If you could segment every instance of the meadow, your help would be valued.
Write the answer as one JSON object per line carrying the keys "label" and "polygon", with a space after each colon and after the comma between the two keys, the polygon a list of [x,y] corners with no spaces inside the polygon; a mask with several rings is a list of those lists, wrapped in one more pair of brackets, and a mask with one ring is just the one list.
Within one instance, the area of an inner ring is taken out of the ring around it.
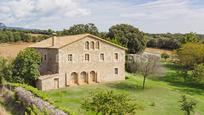
{"label": "meadow", "polygon": [[143,91],[142,87],[142,76],[126,73],[126,80],[118,82],[110,83],[99,84],[85,85],[73,87],[69,87],[61,89],[53,90],[46,92],[49,98],[57,105],[62,107],[69,108],[73,112],[78,115],[78,114],[83,115],[91,115],[95,113],[91,112],[88,112],[81,109],[81,103],[86,96],[92,91],[95,91],[101,89],[112,90],[118,93],[122,93],[127,94],[132,98],[136,100],[138,104],[142,106],[143,109],[139,109],[137,112],[137,115],[183,115],[184,113],[180,109],[180,104],[179,102],[181,95],[185,95],[188,97],[197,101],[197,106],[195,110],[196,115],[204,115],[204,85],[198,85],[185,83],[181,77],[180,77],[176,71],[177,67],[171,64],[165,64],[166,74],[161,76],[153,76],[149,77],[146,83],[146,87]]}

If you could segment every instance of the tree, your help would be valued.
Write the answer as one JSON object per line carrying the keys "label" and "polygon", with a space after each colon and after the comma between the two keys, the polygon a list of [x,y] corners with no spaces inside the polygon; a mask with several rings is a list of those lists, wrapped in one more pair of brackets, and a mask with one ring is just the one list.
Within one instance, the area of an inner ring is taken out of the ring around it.
{"label": "tree", "polygon": [[147,43],[147,47],[157,47],[157,39],[149,39]]}
{"label": "tree", "polygon": [[166,62],[166,59],[170,57],[167,53],[162,53],[161,56],[161,58],[164,58]]}
{"label": "tree", "polygon": [[140,72],[143,77],[143,86],[142,84],[143,89],[145,88],[146,78],[150,75],[156,73],[159,65],[159,63],[158,65],[159,61],[158,57],[154,56],[148,56],[147,59],[139,61],[139,66],[138,68],[139,74]]}
{"label": "tree", "polygon": [[186,43],[190,42],[195,43],[199,42],[199,38],[198,40],[196,33],[191,32],[187,34],[186,34],[183,40],[182,39],[182,43]]}
{"label": "tree", "polygon": [[118,94],[112,91],[100,90],[96,90],[98,91],[91,92],[90,95],[85,98],[82,104],[82,108],[88,111],[91,111],[96,112],[96,115],[101,113],[103,115],[112,115],[117,114],[119,115],[134,114],[136,109],[139,109],[139,106],[135,103],[133,99],[130,98],[126,95],[122,94]]}
{"label": "tree", "polygon": [[193,77],[193,81],[195,81],[197,83],[204,83],[204,64],[199,64],[195,66],[193,72],[192,70]]}
{"label": "tree", "polygon": [[181,64],[185,67],[186,71],[187,71],[194,68],[195,65],[200,64],[204,62],[204,46],[203,44],[191,43],[186,43],[188,44],[184,44],[181,48],[176,51],[178,59],[180,60],[180,64]]}
{"label": "tree", "polygon": [[11,63],[7,60],[2,57],[0,57],[0,84],[3,84],[4,80],[9,81],[11,81],[12,80],[11,75],[12,77]]}
{"label": "tree", "polygon": [[13,67],[12,69],[13,75],[12,75],[14,82],[21,83],[25,83],[31,85],[35,85],[35,79],[36,81],[39,76],[40,76],[39,69],[38,71],[39,67],[39,66],[41,62],[41,56],[36,50],[31,48],[28,48],[24,50],[19,53],[13,63],[12,62]]}
{"label": "tree", "polygon": [[130,53],[134,53],[143,52],[146,46],[146,41],[147,41],[145,36],[144,33],[139,31],[139,29],[138,29],[133,26],[126,24],[117,24],[119,25],[115,25],[110,28],[108,33],[107,36],[108,37],[111,39],[118,39],[118,40],[123,46],[128,48],[128,52]]}
{"label": "tree", "polygon": [[62,34],[67,35],[73,35],[80,34],[89,33],[94,35],[98,35],[99,34],[98,29],[93,23],[89,23],[87,24],[79,24],[71,26],[68,30],[66,30],[64,29],[62,33]]}
{"label": "tree", "polygon": [[192,111],[193,112],[194,112],[194,108],[195,108],[197,103],[193,100],[188,100],[184,94],[182,97],[181,95],[181,100],[178,101],[181,103],[180,108],[181,106],[181,110],[185,112],[185,115],[190,115]]}

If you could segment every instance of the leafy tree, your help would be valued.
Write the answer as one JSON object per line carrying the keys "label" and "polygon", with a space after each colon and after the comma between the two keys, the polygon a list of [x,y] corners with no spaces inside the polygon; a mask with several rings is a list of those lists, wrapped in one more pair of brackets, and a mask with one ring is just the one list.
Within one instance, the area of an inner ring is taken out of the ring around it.
{"label": "leafy tree", "polygon": [[192,33],[187,33],[182,41],[182,43],[186,43],[191,42],[195,43],[199,42],[199,40],[196,35],[196,33],[190,32]]}
{"label": "leafy tree", "polygon": [[182,97],[181,95],[181,100],[179,102],[181,103],[180,108],[181,106],[181,110],[185,112],[185,115],[190,115],[192,111],[193,113],[194,111],[194,110],[197,104],[194,100],[188,100],[184,94]]}
{"label": "leafy tree", "polygon": [[62,34],[67,35],[74,35],[78,34],[89,33],[94,35],[98,35],[99,34],[98,29],[93,23],[89,23],[87,24],[79,24],[71,26],[68,30],[63,30]]}
{"label": "leafy tree", "polygon": [[202,44],[190,43],[186,43],[188,44],[184,44],[180,49],[178,49],[176,53],[177,53],[178,58],[180,61],[180,62],[187,70],[192,69],[193,69],[195,65],[200,64],[204,62],[204,45]]}
{"label": "leafy tree", "polygon": [[31,48],[28,48],[24,50],[19,53],[14,61],[12,65],[13,65],[12,71],[13,73],[13,78],[14,82],[20,83],[24,83],[32,85],[35,85],[35,80],[40,76],[39,69],[38,71],[39,67],[39,66],[41,62],[41,56],[36,50]]}
{"label": "leafy tree", "polygon": [[132,100],[134,99],[129,98],[127,95],[114,93],[113,91],[99,90],[98,90],[94,92],[89,93],[91,94],[85,98],[82,104],[82,108],[88,111],[92,111],[97,113],[96,114],[109,115],[116,115],[114,114],[122,115],[131,114],[135,114],[135,110],[139,109],[139,106]]}
{"label": "leafy tree", "polygon": [[2,57],[0,57],[0,84],[2,84],[4,80],[8,81],[12,80],[11,75],[12,77],[11,64],[8,60],[7,60]]}
{"label": "leafy tree", "polygon": [[166,59],[170,57],[167,53],[162,53],[161,56],[161,58],[164,58],[166,62]]}
{"label": "leafy tree", "polygon": [[204,83],[204,64],[199,64],[195,66],[193,72],[192,71],[193,75],[193,80],[198,83]]}
{"label": "leafy tree", "polygon": [[149,39],[147,43],[147,47],[157,47],[157,39]]}
{"label": "leafy tree", "polygon": [[146,46],[146,41],[147,41],[145,36],[144,33],[139,31],[139,29],[138,29],[133,26],[126,24],[117,24],[119,25],[115,25],[110,28],[108,33],[107,36],[108,37],[111,39],[118,39],[118,40],[123,46],[128,48],[129,52],[130,53],[134,53],[143,52]]}

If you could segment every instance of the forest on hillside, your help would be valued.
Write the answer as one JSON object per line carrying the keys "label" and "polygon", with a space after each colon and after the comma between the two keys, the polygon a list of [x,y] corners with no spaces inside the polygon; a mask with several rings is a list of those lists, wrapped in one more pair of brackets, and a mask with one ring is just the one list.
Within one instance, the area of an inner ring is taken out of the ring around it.
{"label": "forest on hillside", "polygon": [[[197,34],[192,32],[183,34],[181,33],[160,33],[155,34],[145,33],[141,31],[137,28],[131,25],[125,24],[118,24],[114,25],[109,28],[108,32],[103,32],[99,31],[97,27],[93,23],[90,23],[86,24],[77,24],[72,26],[67,29],[63,29],[62,31],[55,31],[50,29],[46,30],[25,30],[5,29],[0,29],[0,43],[13,42],[23,41],[24,42],[37,42],[52,36],[52,33],[56,32],[58,36],[71,35],[81,34],[85,33],[89,33],[97,36],[110,41],[128,48],[133,53],[143,51],[146,46],[149,47],[164,49],[173,50],[181,47],[181,45],[186,43],[189,42],[193,42],[204,43],[204,34]],[[135,48],[130,48],[133,47]]]}

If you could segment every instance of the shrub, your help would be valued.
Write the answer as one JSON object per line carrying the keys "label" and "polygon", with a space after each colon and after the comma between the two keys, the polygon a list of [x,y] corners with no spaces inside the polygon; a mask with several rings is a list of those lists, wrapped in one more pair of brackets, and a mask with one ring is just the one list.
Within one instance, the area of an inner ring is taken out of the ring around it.
{"label": "shrub", "polygon": [[194,110],[197,104],[196,101],[192,100],[188,100],[185,95],[181,96],[181,99],[178,101],[181,103],[180,108],[181,106],[181,110],[185,112],[185,115],[190,115],[192,111],[193,113],[194,111]]}
{"label": "shrub", "polygon": [[121,115],[130,114],[134,114],[136,109],[139,109],[139,106],[130,98],[126,95],[122,94],[118,94],[112,91],[100,90],[98,90],[94,92],[89,93],[91,94],[85,98],[82,104],[82,108],[88,111],[92,111],[97,113],[95,114],[110,115],[116,114]]}
{"label": "shrub", "polygon": [[195,65],[200,64],[204,62],[204,45],[202,44],[192,43],[188,43],[184,45],[183,44],[182,48],[178,49],[176,53],[177,53],[177,56],[180,61],[180,65],[181,63],[185,68],[189,70],[189,69],[193,69]]}
{"label": "shrub", "polygon": [[7,83],[7,86],[12,88],[13,89],[17,87],[21,87],[27,90],[28,91],[32,92],[33,94],[37,96],[46,101],[49,101],[50,103],[50,101],[45,93],[40,90],[38,90],[38,89],[33,87],[26,84],[14,83]]}
{"label": "shrub", "polygon": [[70,112],[69,108],[65,108],[55,104],[54,102],[47,97],[46,93],[45,93],[40,90],[38,90],[38,89],[33,87],[26,84],[14,83],[7,83],[7,85],[6,83],[7,87],[11,87],[13,89],[17,87],[21,87],[28,91],[32,92],[32,93],[43,100],[48,102],[53,105],[57,108],[64,111],[65,112],[71,114],[72,115],[75,113]]}
{"label": "shrub", "polygon": [[164,58],[166,62],[166,59],[170,57],[167,53],[162,53],[161,56],[161,58]]}
{"label": "shrub", "polygon": [[192,73],[193,77],[193,80],[198,83],[204,83],[204,64],[198,64],[200,65],[196,65],[194,68],[193,73],[192,71],[193,75]]}

